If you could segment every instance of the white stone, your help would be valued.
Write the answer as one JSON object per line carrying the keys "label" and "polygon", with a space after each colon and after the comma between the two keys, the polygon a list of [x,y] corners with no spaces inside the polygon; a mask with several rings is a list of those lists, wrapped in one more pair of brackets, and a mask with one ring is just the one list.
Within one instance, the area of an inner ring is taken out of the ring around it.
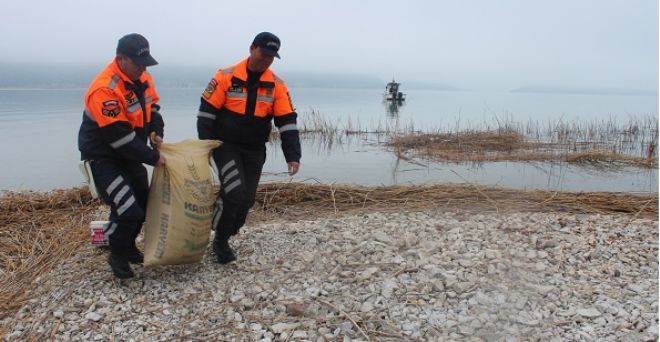
{"label": "white stone", "polygon": [[361,305],[360,310],[362,312],[371,312],[373,309],[374,308],[372,303],[368,302],[365,302]]}
{"label": "white stone", "polygon": [[[211,248],[201,264],[146,268],[134,264],[137,278],[126,281],[115,281],[103,261],[105,253],[84,248],[40,278],[40,297],[26,303],[16,316],[0,321],[0,325],[19,320],[6,337],[25,341],[37,336],[52,336],[58,340],[94,340],[100,335],[126,341],[189,339],[201,334],[200,338],[221,340],[308,341],[366,340],[350,319],[354,319],[374,340],[389,340],[370,331],[385,331],[401,335],[404,340],[514,340],[521,338],[548,341],[591,339],[614,340],[657,340],[657,298],[649,295],[657,285],[657,220],[626,215],[584,215],[579,221],[572,213],[492,213],[470,214],[439,209],[431,212],[415,212],[406,208],[398,213],[339,214],[330,219],[320,217],[307,220],[277,222],[279,216],[264,223],[254,220],[231,242],[240,258],[236,263],[221,266],[214,262]],[[287,303],[305,304],[305,314],[293,318],[287,313]],[[557,223],[560,219],[571,224],[564,233]],[[607,243],[609,236],[617,236],[614,244]],[[554,240],[554,247],[543,244]]]}
{"label": "white stone", "polygon": [[372,238],[373,238],[377,241],[378,241],[389,244],[391,242],[391,238],[384,232],[380,231],[377,231],[372,234]]}
{"label": "white stone", "polygon": [[300,323],[277,323],[273,325],[272,325],[270,330],[277,334],[280,334],[286,331],[290,331],[295,329],[300,326]]}
{"label": "white stone", "polygon": [[628,289],[636,293],[641,294],[645,292],[644,287],[638,284],[629,283],[627,287]]}
{"label": "white stone", "polygon": [[321,291],[319,288],[315,287],[310,287],[305,290],[305,291],[309,296],[313,297],[317,297],[320,295]]}
{"label": "white stone", "polygon": [[577,309],[576,313],[581,316],[591,318],[599,317],[601,314],[602,313],[595,308],[579,308],[581,309]]}
{"label": "white stone", "polygon": [[100,321],[102,318],[103,317],[99,314],[95,312],[90,312],[85,315],[86,320],[87,319],[96,322]]}
{"label": "white stone", "polygon": [[244,293],[240,292],[239,292],[231,295],[230,300],[232,302],[237,302],[241,300],[246,297],[245,296]]}
{"label": "white stone", "polygon": [[381,294],[386,298],[390,298],[394,290],[397,286],[397,282],[393,279],[387,279],[382,282],[381,289]]}
{"label": "white stone", "polygon": [[375,267],[370,267],[366,269],[358,275],[358,280],[359,280],[363,281],[368,279],[372,277],[371,276],[379,271],[379,268]]}
{"label": "white stone", "polygon": [[537,326],[541,323],[539,321],[535,319],[531,319],[528,317],[519,317],[517,320],[517,322],[528,326]]}

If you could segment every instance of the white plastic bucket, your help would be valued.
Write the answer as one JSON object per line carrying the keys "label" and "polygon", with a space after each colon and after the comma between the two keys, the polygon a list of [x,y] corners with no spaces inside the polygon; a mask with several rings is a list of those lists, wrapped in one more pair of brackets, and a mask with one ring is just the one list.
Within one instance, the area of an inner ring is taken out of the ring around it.
{"label": "white plastic bucket", "polygon": [[110,221],[93,221],[89,224],[91,235],[91,245],[99,247],[102,246],[108,246],[109,244],[108,237],[107,239],[106,233],[110,224]]}

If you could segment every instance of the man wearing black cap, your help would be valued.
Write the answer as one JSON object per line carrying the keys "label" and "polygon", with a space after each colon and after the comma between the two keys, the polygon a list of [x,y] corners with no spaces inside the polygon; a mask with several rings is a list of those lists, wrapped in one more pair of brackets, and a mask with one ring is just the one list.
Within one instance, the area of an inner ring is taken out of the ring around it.
{"label": "man wearing black cap", "polygon": [[255,37],[249,49],[250,56],[234,66],[218,70],[202,94],[197,121],[198,135],[200,139],[217,139],[223,141],[222,145],[213,152],[213,158],[217,167],[222,187],[217,199],[212,223],[216,233],[213,248],[219,263],[225,264],[237,258],[228,243],[230,237],[238,233],[245,222],[249,210],[255,202],[256,191],[266,156],[266,144],[271,133],[273,120],[280,133],[281,145],[288,168],[289,176],[298,172],[301,153],[297,124],[297,115],[294,110],[286,84],[269,69],[275,57],[279,58],[280,39],[270,32],[262,32]]}
{"label": "man wearing black cap", "polygon": [[[158,151],[164,133],[164,121],[159,113],[158,96],[150,74],[146,72],[146,67],[158,64],[150,54],[149,43],[143,36],[134,33],[124,36],[119,40],[114,60],[96,78],[90,86],[84,98],[85,106],[78,137],[78,145],[81,152],[81,159],[90,161],[93,178],[100,196],[111,208],[109,219],[110,223],[105,234],[109,238],[110,250],[108,261],[114,275],[119,278],[129,278],[134,276],[129,263],[143,263],[143,256],[136,246],[135,241],[144,221],[148,191],[147,172],[142,162],[153,166],[165,165],[165,159]],[[151,137],[152,149],[147,144],[148,137]]]}

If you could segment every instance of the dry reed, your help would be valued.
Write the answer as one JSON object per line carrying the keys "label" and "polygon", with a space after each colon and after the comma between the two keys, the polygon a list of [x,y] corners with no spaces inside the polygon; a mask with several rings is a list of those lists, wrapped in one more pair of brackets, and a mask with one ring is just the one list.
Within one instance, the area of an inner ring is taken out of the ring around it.
{"label": "dry reed", "polygon": [[0,319],[10,315],[31,298],[32,284],[35,279],[46,273],[60,262],[75,254],[84,243],[89,240],[89,231],[87,227],[92,214],[98,207],[100,202],[93,200],[86,189],[77,188],[68,190],[57,190],[47,193],[25,192],[7,192],[0,199],[0,275]]}
{"label": "dry reed", "polygon": [[275,214],[293,218],[342,213],[354,210],[400,210],[453,209],[483,211],[540,211],[578,213],[612,213],[631,214],[651,218],[658,218],[658,195],[598,192],[558,192],[535,190],[518,190],[468,184],[458,184],[415,186],[396,186],[368,187],[348,185],[291,183],[264,183],[259,186],[257,200],[263,212],[271,217]]}
{"label": "dry reed", "polygon": [[[352,136],[363,138],[367,136],[389,139],[394,146],[399,157],[406,159],[412,154],[450,162],[484,162],[508,160],[513,161],[563,161],[602,167],[632,166],[647,168],[657,167],[658,148],[658,115],[644,115],[633,117],[623,122],[612,117],[584,122],[580,121],[565,122],[561,119],[542,121],[517,122],[510,118],[500,118],[494,114],[494,122],[468,123],[468,130],[459,122],[439,127],[426,127],[421,131],[416,129],[413,124],[401,125],[398,118],[363,127],[359,121],[355,123],[350,119],[346,122],[326,117],[313,109],[300,117],[299,127],[301,138],[320,143],[328,148],[335,144],[343,143]],[[278,134],[273,131],[272,141],[278,140]]]}
{"label": "dry reed", "polygon": [[416,156],[436,161],[457,163],[466,162],[521,161],[559,161],[582,165],[590,165],[603,168],[607,167],[630,166],[646,168],[657,168],[657,159],[653,156],[642,157],[615,152],[610,150],[594,149],[595,144],[587,148],[576,143],[570,144],[555,142],[530,142],[518,132],[509,130],[498,130],[496,131],[466,131],[454,133],[422,134],[416,134],[394,137],[390,143],[398,157],[404,159],[410,159]]}

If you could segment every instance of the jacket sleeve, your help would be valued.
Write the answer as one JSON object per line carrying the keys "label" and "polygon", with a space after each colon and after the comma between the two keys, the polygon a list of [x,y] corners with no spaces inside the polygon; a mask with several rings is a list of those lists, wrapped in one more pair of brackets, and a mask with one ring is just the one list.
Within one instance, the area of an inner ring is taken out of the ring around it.
{"label": "jacket sleeve", "polygon": [[225,92],[226,86],[222,71],[223,70],[219,70],[206,87],[202,94],[199,110],[197,114],[197,124],[198,138],[203,140],[212,139],[218,139],[216,128],[217,123],[219,119],[220,110],[223,106],[225,101]]}
{"label": "jacket sleeve", "polygon": [[281,146],[286,162],[299,162],[301,157],[301,149],[297,124],[297,114],[294,109],[288,89],[282,81],[275,89],[273,109],[274,122],[280,134]]}
{"label": "jacket sleeve", "polygon": [[274,121],[275,125],[279,130],[281,142],[281,146],[286,162],[299,162],[301,157],[301,147],[299,137],[299,132],[297,126],[297,112],[292,112],[282,116],[275,116]]}
{"label": "jacket sleeve", "polygon": [[160,112],[160,104],[154,103],[151,107],[151,117],[150,128],[151,132],[155,132],[159,137],[164,137],[164,121]]}
{"label": "jacket sleeve", "polygon": [[151,132],[155,132],[159,137],[164,137],[164,121],[160,112],[161,107],[159,103],[160,98],[156,90],[151,74],[147,73],[147,80],[149,89],[148,90],[152,99],[151,110],[151,118],[149,128],[150,131],[146,135],[150,135]]}
{"label": "jacket sleeve", "polygon": [[101,138],[124,159],[134,161],[145,163],[151,165],[155,165],[160,157],[159,152],[148,147],[145,141],[140,138],[129,122],[120,101],[115,93],[108,89],[101,88],[89,96],[86,105],[86,109],[99,126]]}
{"label": "jacket sleeve", "polygon": [[217,134],[216,126],[216,122],[218,119],[220,110],[214,107],[203,98],[200,100],[200,104],[199,111],[197,117],[197,123],[198,139],[205,140],[213,140],[219,138]]}

